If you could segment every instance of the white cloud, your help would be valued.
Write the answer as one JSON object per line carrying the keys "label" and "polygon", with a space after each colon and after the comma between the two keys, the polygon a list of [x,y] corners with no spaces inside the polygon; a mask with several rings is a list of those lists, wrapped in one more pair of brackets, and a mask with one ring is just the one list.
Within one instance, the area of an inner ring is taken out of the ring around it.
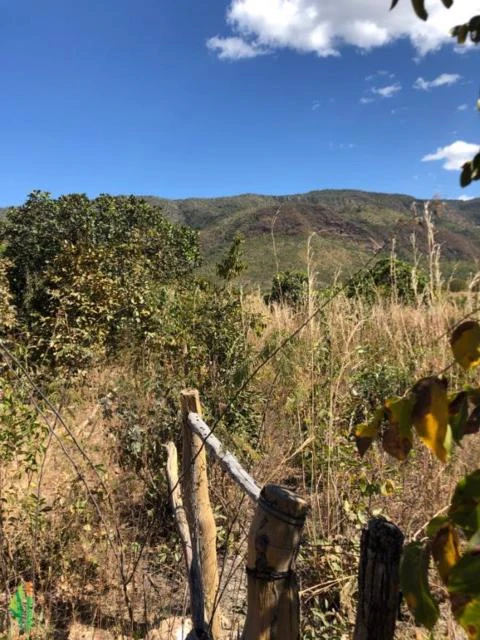
{"label": "white cloud", "polygon": [[434,153],[426,155],[422,159],[423,162],[444,160],[443,167],[447,170],[459,170],[464,163],[472,159],[475,154],[479,152],[480,148],[479,145],[465,142],[465,141],[458,140],[447,146],[440,148]]}
{"label": "white cloud", "polygon": [[239,59],[251,58],[268,53],[268,51],[254,43],[250,43],[239,37],[232,37],[222,38],[218,36],[215,36],[207,40],[207,47],[211,50],[217,52],[220,59],[240,60]]}
{"label": "white cloud", "polygon": [[468,105],[466,104],[462,104],[457,107],[457,110],[462,111],[464,111],[468,109]]}
{"label": "white cloud", "polygon": [[385,70],[379,70],[374,73],[367,76],[365,79],[368,82],[375,80],[373,79],[377,79],[380,77],[387,77],[391,79],[395,79],[395,74]]}
{"label": "white cloud", "polygon": [[474,199],[474,197],[472,196],[468,196],[463,194],[458,197],[458,200],[463,201],[469,201]]}
{"label": "white cloud", "polygon": [[415,15],[409,1],[400,2],[392,12],[388,11],[388,2],[377,0],[365,0],[354,2],[350,0],[230,0],[226,20],[236,39],[217,37],[208,41],[210,48],[217,50],[226,58],[250,57],[281,48],[289,48],[301,52],[311,52],[323,57],[337,55],[343,46],[350,45],[366,50],[382,46],[402,38],[408,38],[420,56],[437,49],[448,41],[453,42],[449,34],[451,27],[468,21],[476,11],[480,12],[480,0],[457,0],[451,9],[447,10],[440,1],[429,4],[429,18],[427,22],[420,21]]}
{"label": "white cloud", "polygon": [[360,99],[360,103],[363,104],[367,104],[371,103],[375,101],[375,99],[371,97],[363,97],[361,98]]}
{"label": "white cloud", "polygon": [[384,86],[385,87],[375,88],[375,87],[371,89],[371,92],[384,98],[389,98],[400,92],[402,87],[398,82],[396,84]]}
{"label": "white cloud", "polygon": [[417,78],[412,87],[418,90],[423,90],[427,91],[433,88],[444,86],[450,86],[458,82],[462,77],[458,74],[453,74],[443,73],[434,79],[430,81],[425,80],[421,77]]}
{"label": "white cloud", "polygon": [[329,149],[334,150],[349,150],[354,149],[357,145],[354,143],[338,143],[330,142],[328,146],[329,146]]}
{"label": "white cloud", "polygon": [[391,110],[391,115],[396,115],[403,112],[408,111],[408,107],[407,106],[403,106],[401,107],[395,108]]}

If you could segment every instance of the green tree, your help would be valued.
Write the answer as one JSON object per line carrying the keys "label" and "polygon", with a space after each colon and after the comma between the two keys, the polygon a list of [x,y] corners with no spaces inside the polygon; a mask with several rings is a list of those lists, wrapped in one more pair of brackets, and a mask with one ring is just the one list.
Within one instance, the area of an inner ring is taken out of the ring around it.
{"label": "green tree", "polygon": [[19,320],[29,332],[37,353],[43,357],[48,353],[55,362],[78,369],[133,338],[143,339],[151,333],[155,333],[161,323],[166,286],[180,281],[190,274],[199,262],[198,238],[195,231],[169,222],[157,208],[135,197],[115,197],[103,195],[91,201],[84,195],[75,194],[53,199],[47,193],[33,192],[22,207],[11,209],[1,227],[5,258],[10,261],[8,277]]}
{"label": "green tree", "polygon": [[218,276],[227,282],[231,281],[240,275],[247,267],[247,263],[243,260],[244,254],[243,246],[245,243],[245,238],[240,234],[236,234],[228,251],[221,261],[216,266],[216,271]]}
{"label": "green tree", "polygon": [[5,243],[4,256],[12,262],[9,277],[17,308],[22,315],[42,313],[49,309],[51,301],[48,297],[49,280],[54,274],[54,261],[65,251],[93,250],[99,248],[115,253],[117,258],[116,270],[119,275],[124,270],[123,259],[128,260],[132,253],[143,254],[150,270],[158,282],[168,282],[188,274],[198,263],[199,256],[197,234],[188,228],[172,224],[164,217],[159,208],[135,197],[117,197],[102,195],[92,201],[83,194],[71,194],[54,199],[46,192],[34,191],[22,206],[10,209],[0,228],[0,240]]}

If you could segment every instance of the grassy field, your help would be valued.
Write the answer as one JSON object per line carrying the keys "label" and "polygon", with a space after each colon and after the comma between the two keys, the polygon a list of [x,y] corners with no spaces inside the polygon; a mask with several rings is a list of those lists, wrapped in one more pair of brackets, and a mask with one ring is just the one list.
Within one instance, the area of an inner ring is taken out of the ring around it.
{"label": "grassy field", "polygon": [[[350,434],[354,424],[363,420],[384,397],[401,393],[416,379],[445,369],[451,358],[446,337],[438,339],[455,320],[478,305],[480,300],[442,298],[430,306],[403,306],[384,299],[372,306],[339,296],[253,379],[250,390],[257,396],[256,444],[253,450],[248,436],[219,429],[220,437],[233,448],[260,484],[268,481],[285,484],[307,498],[311,508],[299,561],[302,580],[303,638],[350,638],[353,620],[360,532],[370,516],[383,514],[401,527],[408,539],[421,537],[428,519],[446,506],[457,479],[479,462],[480,436],[474,436],[444,467],[420,446],[408,462],[398,463],[376,447],[360,460]],[[7,554],[19,545],[52,568],[50,580],[39,586],[38,601],[45,625],[66,627],[74,623],[106,628],[113,636],[129,625],[121,583],[131,574],[127,592],[139,638],[160,625],[160,619],[185,613],[187,598],[179,544],[168,505],[144,504],[153,479],[122,465],[115,433],[128,418],[129,398],[136,394],[136,409],[155,424],[157,399],[150,383],[158,365],[147,357],[142,366],[123,364],[90,372],[85,383],[70,389],[59,410],[65,424],[50,412],[45,418],[54,426],[59,439],[49,439],[40,471],[19,479],[15,465],[2,469],[2,494],[5,498],[3,528]],[[222,604],[226,620],[225,638],[234,638],[245,612],[244,553],[251,508],[213,462],[210,470],[212,498],[216,510],[222,566],[228,568],[228,583]],[[261,316],[264,328],[260,335],[246,332],[256,354],[264,353],[303,322],[305,310],[294,313],[289,307],[266,308],[260,298],[254,295],[244,299],[245,313]],[[445,608],[437,638],[460,638]],[[405,610],[398,638],[418,637]],[[147,536],[148,508],[155,512],[154,536]],[[49,595],[42,608],[43,592]],[[452,382],[462,382],[455,373]],[[91,504],[96,497],[98,512]],[[443,599],[441,587],[436,594]]]}
{"label": "grassy field", "polygon": [[[478,382],[478,373],[465,373],[453,364],[448,332],[463,316],[478,317],[480,295],[475,288],[452,295],[441,276],[440,247],[431,216],[423,219],[429,253],[417,256],[427,273],[427,287],[404,303],[396,285],[354,297],[333,286],[326,293],[321,286],[347,263],[353,272],[374,254],[360,245],[354,253],[343,239],[314,235],[298,244],[290,233],[267,233],[270,251],[263,250],[262,238],[251,238],[246,257],[254,262],[254,278],[261,283],[265,273],[286,268],[292,261],[310,274],[307,293],[299,305],[267,305],[258,289],[227,280],[216,288],[194,279],[185,290],[179,281],[160,289],[161,313],[157,330],[150,315],[140,342],[131,327],[125,335],[115,333],[116,350],[92,330],[106,327],[96,309],[116,295],[110,269],[100,281],[96,270],[86,271],[91,253],[64,289],[72,298],[69,323],[57,310],[47,346],[42,323],[38,329],[41,350],[17,319],[7,283],[8,264],[0,262],[2,329],[1,339],[0,536],[0,638],[11,638],[6,608],[19,582],[34,580],[36,603],[34,638],[111,638],[167,640],[166,626],[188,613],[189,600],[181,547],[168,497],[165,444],[172,439],[181,448],[180,390],[190,385],[200,389],[206,423],[219,423],[216,433],[260,483],[282,483],[307,499],[310,509],[298,560],[301,581],[302,639],[348,640],[354,626],[360,535],[370,517],[382,515],[401,527],[407,541],[423,539],[429,518],[446,509],[458,479],[479,465],[480,434],[470,435],[443,465],[417,440],[407,461],[396,461],[375,444],[361,459],[351,431],[388,398],[404,394],[418,379],[444,372],[451,389]],[[252,507],[212,459],[208,466],[217,530],[225,640],[235,640],[243,624],[246,607],[245,551]],[[464,637],[451,617],[445,589],[434,576],[433,590],[443,612],[434,637],[455,640]],[[400,640],[430,637],[415,626],[404,602],[396,636]],[[79,345],[75,326],[78,317],[91,340]],[[134,293],[143,283],[132,260]],[[49,347],[59,361],[45,364]],[[73,370],[78,353],[86,364]],[[362,212],[374,224],[374,213]]]}

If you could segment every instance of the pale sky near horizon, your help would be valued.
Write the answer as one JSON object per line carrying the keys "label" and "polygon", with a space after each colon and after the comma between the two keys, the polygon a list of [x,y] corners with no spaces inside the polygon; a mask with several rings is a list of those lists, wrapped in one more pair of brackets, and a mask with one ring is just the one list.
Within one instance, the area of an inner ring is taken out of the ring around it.
{"label": "pale sky near horizon", "polygon": [[2,74],[0,109],[0,207],[20,203],[33,188],[58,194],[74,192],[155,195],[174,198],[231,195],[248,192],[286,194],[326,188],[349,188],[451,198],[480,196],[480,182],[462,191],[458,182],[458,167],[480,147],[480,115],[475,108],[480,89],[479,48],[459,49],[447,35],[450,27],[480,12],[480,0],[457,0],[448,12],[439,0],[427,2],[431,17],[426,24],[415,18],[409,0],[400,0],[396,10],[389,12],[390,0],[174,0],[92,0],[0,1],[0,55]]}

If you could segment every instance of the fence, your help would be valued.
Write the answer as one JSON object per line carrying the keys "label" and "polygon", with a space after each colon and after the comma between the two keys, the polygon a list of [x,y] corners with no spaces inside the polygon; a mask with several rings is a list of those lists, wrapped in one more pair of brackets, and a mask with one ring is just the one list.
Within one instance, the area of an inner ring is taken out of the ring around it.
{"label": "fence", "polygon": [[[178,472],[177,452],[174,443],[168,443],[167,475],[173,509],[182,544],[189,585],[193,630],[188,638],[203,640],[222,640],[220,607],[218,602],[219,578],[216,549],[216,528],[209,495],[206,449],[215,457],[229,476],[257,506],[248,535],[247,566],[248,606],[242,640],[300,640],[300,600],[295,565],[308,508],[306,500],[280,485],[268,484],[261,489],[233,455],[225,449],[202,419],[199,395],[196,390],[184,390],[181,395],[183,423],[183,445],[181,483]],[[404,536],[396,526],[380,518],[375,518],[362,534],[358,591],[359,595],[354,640],[393,640],[399,603],[399,565]]]}

